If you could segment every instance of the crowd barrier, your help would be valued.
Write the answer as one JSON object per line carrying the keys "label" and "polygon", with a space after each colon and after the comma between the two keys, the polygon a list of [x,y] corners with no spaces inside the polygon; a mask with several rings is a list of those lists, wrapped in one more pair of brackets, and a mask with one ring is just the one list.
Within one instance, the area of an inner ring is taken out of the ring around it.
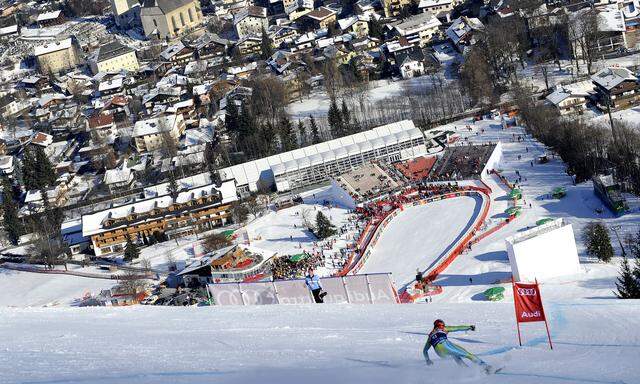
{"label": "crowd barrier", "polygon": [[[441,261],[441,262],[430,271],[425,279],[428,283],[432,281],[441,273],[462,253],[476,233],[484,223],[487,217],[490,206],[490,197],[484,190],[482,193],[478,192],[481,196],[483,201],[483,206],[481,214],[475,222],[472,228],[467,233],[462,240],[460,240],[455,248],[445,257]],[[482,189],[477,187],[472,187],[478,189]]]}
{"label": "crowd barrier", "polygon": [[[236,283],[220,283],[208,285],[208,291],[214,305],[262,305],[285,304],[309,304],[314,302],[312,295],[303,278],[294,280],[281,280],[270,282]],[[399,299],[394,287],[389,272],[372,274],[354,275],[337,277],[321,278],[320,281],[323,289],[327,294],[324,298],[324,303],[381,304],[399,303]]]}

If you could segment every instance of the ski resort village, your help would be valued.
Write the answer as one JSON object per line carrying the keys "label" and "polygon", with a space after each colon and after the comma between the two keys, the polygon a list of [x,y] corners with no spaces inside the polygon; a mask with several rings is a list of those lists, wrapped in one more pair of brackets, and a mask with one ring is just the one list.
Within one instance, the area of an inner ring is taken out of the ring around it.
{"label": "ski resort village", "polygon": [[640,382],[640,0],[0,0],[0,383],[278,383],[404,383],[633,384]]}

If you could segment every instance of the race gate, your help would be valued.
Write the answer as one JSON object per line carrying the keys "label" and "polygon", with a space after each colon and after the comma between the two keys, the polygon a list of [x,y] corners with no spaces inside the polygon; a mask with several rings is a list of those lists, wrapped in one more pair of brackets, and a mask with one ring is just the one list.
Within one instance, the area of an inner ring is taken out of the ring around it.
{"label": "race gate", "polygon": [[[240,283],[217,283],[208,285],[208,290],[214,305],[258,305],[281,304],[307,304],[314,303],[313,297],[303,278],[293,280],[281,280],[270,282]],[[396,291],[393,285],[390,272],[373,274],[352,275],[340,277],[321,278],[320,283],[327,294],[324,298],[324,303],[387,304],[399,302]]]}

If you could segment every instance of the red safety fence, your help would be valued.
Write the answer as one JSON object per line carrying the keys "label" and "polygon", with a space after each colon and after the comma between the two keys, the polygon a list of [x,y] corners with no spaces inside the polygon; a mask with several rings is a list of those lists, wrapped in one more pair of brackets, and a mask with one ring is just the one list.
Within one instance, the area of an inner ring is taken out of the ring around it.
{"label": "red safety fence", "polygon": [[441,273],[461,254],[464,249],[468,247],[469,243],[473,238],[476,231],[478,231],[485,221],[490,207],[490,197],[482,188],[474,187],[474,189],[483,190],[483,199],[485,202],[482,212],[472,228],[451,252],[433,269],[429,273],[425,279],[427,282],[434,281],[437,276]]}
{"label": "red safety fence", "polygon": [[[472,236],[475,231],[479,228],[486,218],[486,212],[490,203],[490,198],[491,188],[484,183],[484,187],[470,186],[460,187],[457,191],[429,197],[419,200],[409,200],[409,197],[418,192],[414,190],[407,190],[402,196],[408,201],[403,205],[399,205],[382,216],[375,217],[368,223],[360,238],[365,240],[360,242],[358,248],[359,252],[358,259],[354,260],[355,251],[350,254],[342,270],[337,273],[336,276],[344,276],[350,273],[356,273],[363,266],[371,252],[370,247],[376,243],[382,231],[393,217],[400,211],[404,209],[404,205],[410,206],[410,205],[423,204],[438,200],[459,197],[462,193],[470,191],[478,192],[483,197],[483,201],[487,201],[483,214],[482,219],[478,221],[468,236]],[[378,204],[394,204],[382,201]],[[371,228],[370,232],[366,233],[367,228]]]}

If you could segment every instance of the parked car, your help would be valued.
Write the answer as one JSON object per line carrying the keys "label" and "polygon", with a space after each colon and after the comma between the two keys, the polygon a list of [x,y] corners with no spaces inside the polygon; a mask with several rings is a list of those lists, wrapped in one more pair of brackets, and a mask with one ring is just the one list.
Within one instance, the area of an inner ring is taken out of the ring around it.
{"label": "parked car", "polygon": [[152,295],[147,297],[140,302],[140,304],[145,305],[151,305],[155,304],[158,299],[158,296],[156,295]]}

